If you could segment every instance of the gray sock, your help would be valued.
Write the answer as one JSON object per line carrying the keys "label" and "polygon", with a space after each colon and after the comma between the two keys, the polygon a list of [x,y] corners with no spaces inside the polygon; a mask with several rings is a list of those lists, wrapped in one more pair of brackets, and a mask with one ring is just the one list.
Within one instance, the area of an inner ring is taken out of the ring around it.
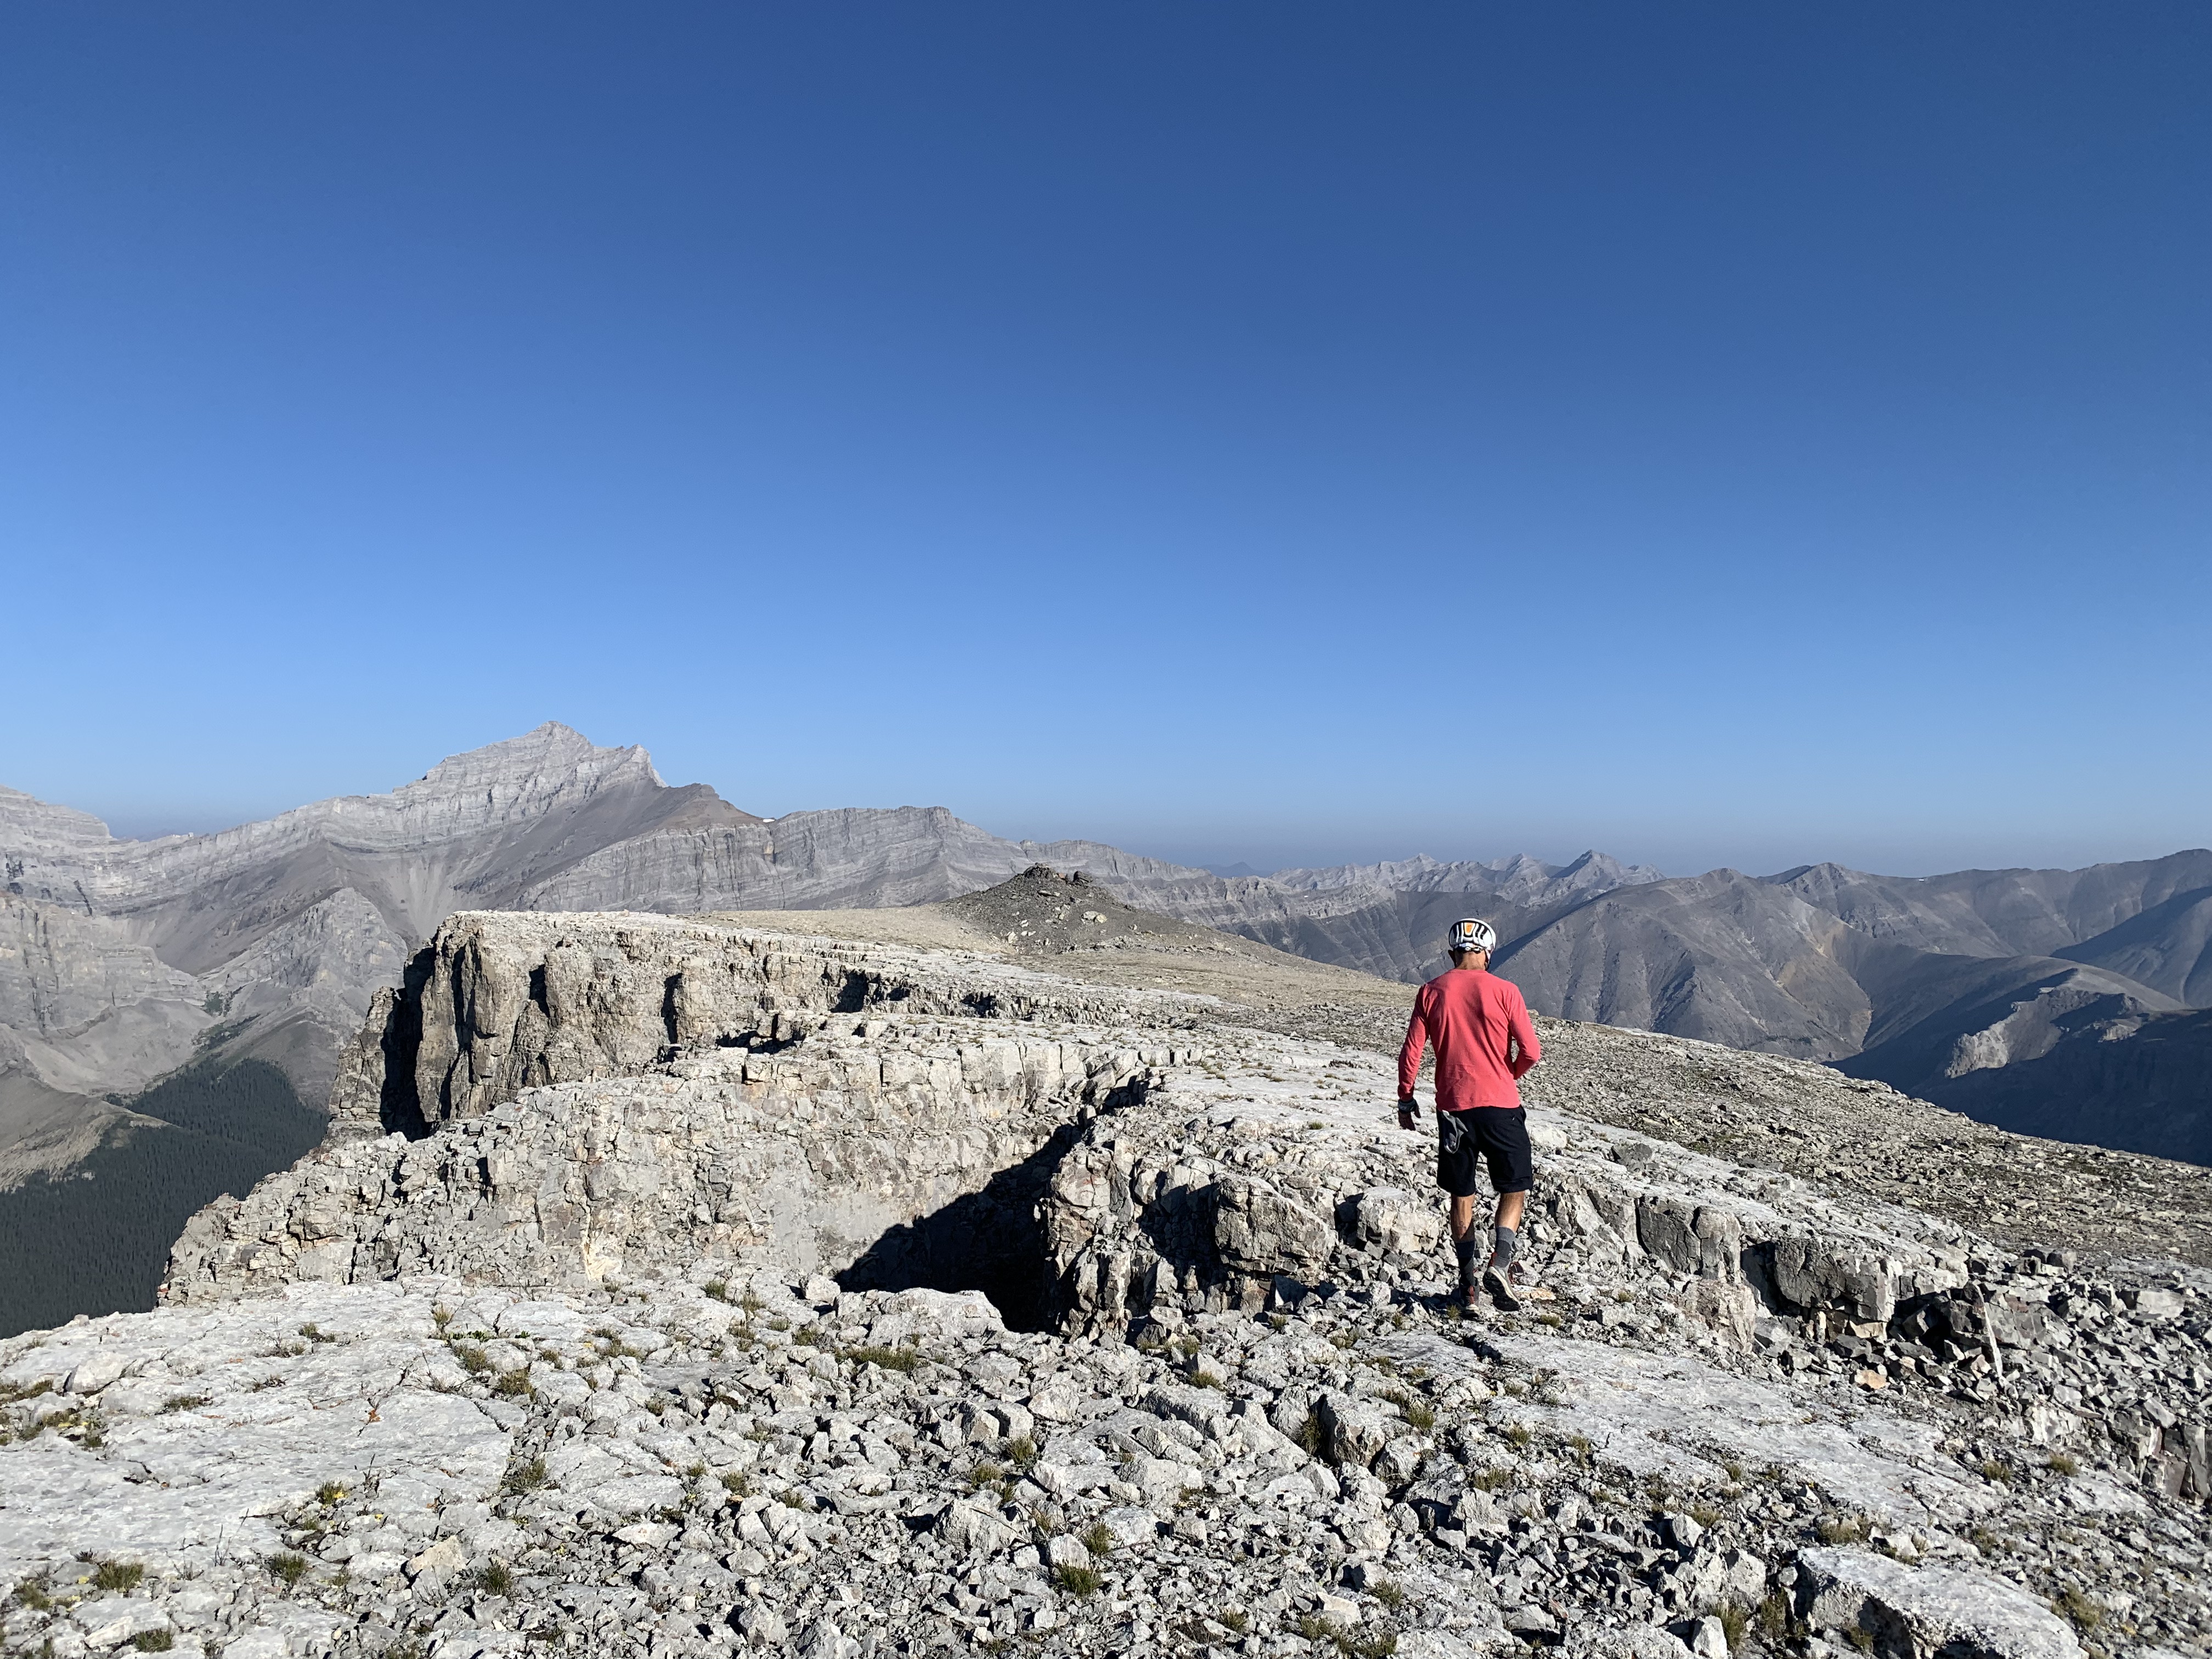
{"label": "gray sock", "polygon": [[1518,1235],[1516,1230],[1498,1224],[1495,1229],[1495,1240],[1492,1265],[1502,1274],[1510,1267],[1517,1249]]}
{"label": "gray sock", "polygon": [[1478,1274],[1477,1257],[1478,1238],[1471,1233],[1467,1237],[1454,1242],[1459,1265],[1462,1287],[1475,1285]]}

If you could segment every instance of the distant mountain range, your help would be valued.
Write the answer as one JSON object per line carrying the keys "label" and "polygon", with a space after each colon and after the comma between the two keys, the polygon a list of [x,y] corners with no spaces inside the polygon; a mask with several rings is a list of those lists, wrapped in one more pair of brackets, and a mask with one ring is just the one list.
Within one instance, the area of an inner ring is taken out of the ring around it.
{"label": "distant mountain range", "polygon": [[2008,1127],[2212,1162],[2212,1032],[2191,1010],[2212,1000],[2212,852],[2069,872],[2006,870],[1904,879],[1817,865],[1759,878],[1725,870],[1674,879],[1589,852],[1562,867],[1518,856],[1486,863],[1397,862],[1225,877],[1091,843],[1008,842],[935,808],[851,808],[761,818],[700,786],[666,787],[641,748],[601,748],[552,723],[522,737],[452,758],[390,795],[335,799],[214,835],[119,842],[91,816],[0,787],[0,1188],[77,1166],[94,1152],[210,1133],[208,1110],[150,1109],[245,1066],[313,1109],[326,1096],[340,1047],[441,920],[457,908],[703,910],[882,907],[941,900],[988,887],[1036,861],[1087,871],[1127,902],[1322,960],[1411,982],[1439,969],[1444,926],[1470,911],[1490,917],[1504,939],[1498,963],[1540,1011],[1833,1062]]}

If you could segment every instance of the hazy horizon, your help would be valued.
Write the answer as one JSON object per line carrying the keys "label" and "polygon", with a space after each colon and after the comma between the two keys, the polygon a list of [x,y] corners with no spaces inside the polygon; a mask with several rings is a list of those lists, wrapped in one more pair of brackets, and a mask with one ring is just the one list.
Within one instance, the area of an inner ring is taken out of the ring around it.
{"label": "hazy horizon", "polygon": [[[787,804],[774,811],[713,779],[675,777],[655,756],[656,768],[671,784],[706,783],[732,804],[764,817],[781,817],[790,812],[854,806],[943,806],[961,818],[1008,840],[1040,842],[1085,839],[1199,869],[1245,864],[1256,873],[1409,859],[1424,854],[1445,861],[1487,861],[1522,854],[1559,866],[1593,850],[1626,864],[1655,866],[1668,877],[1696,875],[1723,867],[1764,876],[1795,866],[1831,861],[1889,876],[1923,876],[1978,868],[2063,867],[2158,858],[2203,845],[2201,841],[2162,846],[2145,842],[2127,850],[2080,856],[1970,857],[1915,868],[1876,856],[1861,859],[1836,853],[1760,858],[1756,843],[1747,843],[1735,857],[1678,854],[1671,861],[1626,847],[1572,837],[1477,843],[1442,832],[1425,844],[1385,836],[1297,842],[1261,836],[1231,848],[1137,824],[1122,835],[1076,824],[1027,830],[991,821],[945,799],[835,799]],[[112,817],[88,801],[61,799],[29,788],[25,793],[99,816],[118,838],[149,841],[165,834],[207,834],[259,820],[329,796],[304,797],[259,810],[138,814],[127,811]],[[435,762],[386,783],[333,790],[331,794],[382,794],[416,779]],[[0,786],[23,788],[24,785],[0,775]],[[1672,844],[1686,848],[1693,843],[1676,836]]]}

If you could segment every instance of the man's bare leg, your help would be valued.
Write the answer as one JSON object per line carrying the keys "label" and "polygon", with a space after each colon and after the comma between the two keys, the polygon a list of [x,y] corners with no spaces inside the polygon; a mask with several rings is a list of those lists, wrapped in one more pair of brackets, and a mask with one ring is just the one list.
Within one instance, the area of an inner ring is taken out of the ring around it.
{"label": "man's bare leg", "polygon": [[1473,1195],[1451,1197],[1449,1222],[1452,1238],[1455,1243],[1467,1237],[1473,1226],[1476,1210],[1476,1198]]}
{"label": "man's bare leg", "polygon": [[[1494,1225],[1518,1231],[1525,1206],[1526,1193],[1516,1192],[1500,1194],[1497,1201]],[[1470,1224],[1472,1217],[1473,1200],[1467,1200]]]}

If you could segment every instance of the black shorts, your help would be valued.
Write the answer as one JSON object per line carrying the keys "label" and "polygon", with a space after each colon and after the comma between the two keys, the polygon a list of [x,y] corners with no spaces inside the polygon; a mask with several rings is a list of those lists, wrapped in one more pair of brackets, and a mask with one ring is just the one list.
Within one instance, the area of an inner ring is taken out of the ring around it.
{"label": "black shorts", "polygon": [[1454,1197],[1471,1197],[1479,1192],[1478,1164],[1486,1164],[1491,1187],[1497,1194],[1526,1193],[1533,1187],[1533,1159],[1524,1109],[1476,1108],[1459,1112],[1437,1112],[1439,1139],[1437,1181],[1439,1186]]}

